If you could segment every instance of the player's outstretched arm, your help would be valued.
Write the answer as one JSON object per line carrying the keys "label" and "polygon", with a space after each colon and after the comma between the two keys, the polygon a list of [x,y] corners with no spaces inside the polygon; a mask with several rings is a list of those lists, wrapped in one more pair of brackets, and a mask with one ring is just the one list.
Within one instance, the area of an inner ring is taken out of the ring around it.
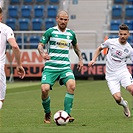
{"label": "player's outstretched arm", "polygon": [[101,51],[102,50],[104,49],[100,46],[96,49],[96,50],[94,54],[93,58],[88,64],[89,68],[90,67],[95,64],[96,60],[99,55]]}
{"label": "player's outstretched arm", "polygon": [[43,43],[39,43],[38,46],[38,50],[40,54],[44,60],[49,60],[50,58],[50,57],[47,52],[44,52],[43,46],[45,45]]}

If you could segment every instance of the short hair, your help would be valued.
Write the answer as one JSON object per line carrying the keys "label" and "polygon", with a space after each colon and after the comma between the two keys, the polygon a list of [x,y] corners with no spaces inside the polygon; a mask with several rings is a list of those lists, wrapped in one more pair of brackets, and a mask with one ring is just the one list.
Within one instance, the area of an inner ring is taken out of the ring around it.
{"label": "short hair", "polygon": [[119,30],[128,30],[129,32],[129,28],[126,24],[122,24],[119,26]]}
{"label": "short hair", "polygon": [[2,13],[2,8],[0,6],[0,13]]}
{"label": "short hair", "polygon": [[68,15],[69,16],[67,12],[68,11],[62,10],[57,13],[57,17],[59,17],[61,13],[64,13]]}

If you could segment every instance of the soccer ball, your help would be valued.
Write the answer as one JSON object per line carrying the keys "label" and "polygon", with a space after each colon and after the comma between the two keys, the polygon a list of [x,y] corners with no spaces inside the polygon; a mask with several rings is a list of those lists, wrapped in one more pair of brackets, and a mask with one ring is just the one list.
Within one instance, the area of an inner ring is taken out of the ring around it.
{"label": "soccer ball", "polygon": [[54,115],[54,121],[58,126],[62,125],[66,125],[69,121],[69,117],[68,113],[62,110],[57,111]]}

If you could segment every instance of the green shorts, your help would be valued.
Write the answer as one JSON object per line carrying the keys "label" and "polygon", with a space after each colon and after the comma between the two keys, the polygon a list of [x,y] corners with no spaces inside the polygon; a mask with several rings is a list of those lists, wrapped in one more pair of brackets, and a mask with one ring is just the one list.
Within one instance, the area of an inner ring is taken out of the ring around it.
{"label": "green shorts", "polygon": [[42,76],[41,83],[44,84],[50,84],[51,88],[52,88],[52,87],[57,80],[58,78],[59,80],[60,85],[66,85],[66,82],[70,79],[74,79],[75,80],[74,74],[73,73],[71,69],[56,71],[58,72],[54,71],[55,72],[47,71],[46,69],[42,72]]}

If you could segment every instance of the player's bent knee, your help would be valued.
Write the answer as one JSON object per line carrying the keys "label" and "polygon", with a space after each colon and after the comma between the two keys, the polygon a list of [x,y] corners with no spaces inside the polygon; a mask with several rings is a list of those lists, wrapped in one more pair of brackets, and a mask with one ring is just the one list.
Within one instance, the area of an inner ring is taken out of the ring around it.
{"label": "player's bent knee", "polygon": [[48,93],[48,90],[42,89],[42,94]]}
{"label": "player's bent knee", "polygon": [[76,90],[75,89],[75,85],[74,84],[70,84],[69,89],[72,91]]}
{"label": "player's bent knee", "polygon": [[127,89],[131,94],[133,97],[133,84],[129,86],[128,85]]}
{"label": "player's bent knee", "polygon": [[116,94],[114,95],[113,96],[117,104],[118,102],[118,105],[121,101],[121,96]]}
{"label": "player's bent knee", "polygon": [[66,84],[67,88],[69,88],[73,90],[75,89],[75,82],[69,82]]}
{"label": "player's bent knee", "polygon": [[71,87],[67,89],[68,93],[73,94],[74,94],[75,87]]}
{"label": "player's bent knee", "polygon": [[50,85],[48,84],[44,84],[46,85],[42,84],[41,87],[42,92],[46,92],[50,90]]}

